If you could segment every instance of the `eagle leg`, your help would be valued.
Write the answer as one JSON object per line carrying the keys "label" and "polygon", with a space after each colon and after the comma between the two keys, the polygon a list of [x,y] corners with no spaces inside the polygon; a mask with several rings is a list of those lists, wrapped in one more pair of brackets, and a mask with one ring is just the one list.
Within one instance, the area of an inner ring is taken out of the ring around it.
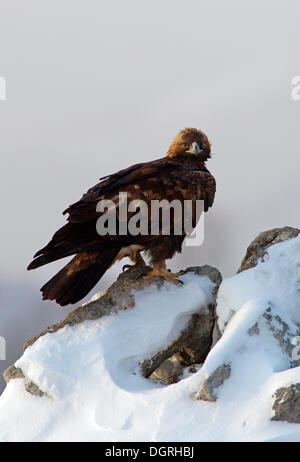
{"label": "eagle leg", "polygon": [[172,283],[177,285],[179,284],[183,284],[183,281],[182,281],[176,277],[180,274],[178,273],[173,273],[167,270],[165,262],[163,262],[165,261],[154,264],[152,271],[151,271],[142,279],[150,279],[154,277],[161,277],[168,281],[172,282]]}
{"label": "eagle leg", "polygon": [[142,251],[138,249],[134,249],[128,256],[133,263],[133,265],[125,264],[122,269],[123,273],[126,269],[132,268],[131,267],[136,265],[147,266],[146,262],[145,262],[140,253]]}

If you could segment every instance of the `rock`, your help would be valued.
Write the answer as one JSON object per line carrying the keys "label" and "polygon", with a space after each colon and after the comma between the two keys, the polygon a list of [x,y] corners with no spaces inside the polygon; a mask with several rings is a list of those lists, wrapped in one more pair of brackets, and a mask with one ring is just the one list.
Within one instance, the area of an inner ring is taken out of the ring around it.
{"label": "rock", "polygon": [[247,249],[246,254],[242,261],[237,273],[239,273],[255,266],[256,266],[259,259],[264,257],[268,248],[273,245],[293,238],[297,237],[300,232],[299,229],[286,226],[286,227],[269,230],[262,232],[251,242]]}
{"label": "rock", "polygon": [[213,402],[217,400],[218,395],[217,390],[230,376],[231,372],[231,368],[230,364],[221,364],[207,379],[206,378],[202,384],[198,394],[196,395],[196,399]]}
{"label": "rock", "polygon": [[[285,285],[286,301],[293,298],[293,305],[297,304],[296,298],[300,288],[300,278],[298,278],[298,263],[294,258],[292,252],[288,251],[288,255],[281,255],[281,251],[282,245],[277,248],[277,245],[290,242],[295,248],[296,253],[298,244],[295,240],[299,234],[300,230],[292,227],[283,227],[262,232],[250,243],[236,275],[225,279],[222,284],[218,293],[218,297],[216,311],[216,327],[218,339],[220,338],[226,325],[242,304],[251,298],[266,296],[271,301],[274,297],[278,300],[280,298],[277,293],[279,287]],[[281,268],[283,264],[286,268]],[[282,281],[287,278],[287,282]],[[286,277],[290,274],[290,278]],[[280,303],[284,303],[283,299]],[[230,295],[235,293],[235,296]]]}
{"label": "rock", "polygon": [[[221,338],[215,345],[203,365],[201,371],[203,378],[199,388],[195,395],[196,399],[214,402],[219,398],[219,392],[224,383],[228,384],[231,396],[243,395],[243,388],[252,382],[255,389],[263,388],[266,378],[264,373],[257,374],[257,370],[264,369],[278,373],[300,366],[300,359],[296,359],[293,353],[295,349],[294,339],[299,333],[298,326],[288,319],[284,319],[283,315],[276,310],[272,305],[264,300],[253,299],[241,307],[239,312],[235,314],[225,329]],[[236,378],[232,381],[231,376]]]}
{"label": "rock", "polygon": [[12,365],[4,371],[3,376],[7,383],[12,379],[24,379],[25,383],[25,390],[31,394],[35,396],[47,396],[47,394],[41,390],[40,391],[39,387],[30,380],[27,379],[22,370],[23,369],[17,368],[13,365]]}
{"label": "rock", "polygon": [[[226,346],[226,338],[224,338],[222,351],[224,356],[231,361],[218,366],[202,383],[199,391],[196,395],[196,399],[214,402],[218,397],[218,390],[231,375],[231,371],[236,369],[237,360],[235,352],[239,352],[239,361],[243,361],[243,357],[248,358],[249,353],[253,347],[253,343],[251,337],[256,338],[256,342],[258,349],[257,355],[259,360],[259,351],[263,355],[271,356],[275,344],[277,351],[277,360],[272,360],[274,369],[284,371],[289,368],[294,368],[300,366],[300,359],[294,357],[295,346],[294,339],[300,337],[300,331],[297,325],[290,322],[285,322],[282,315],[279,315],[270,303],[263,309],[258,308],[256,317],[253,314],[256,308],[253,302],[253,309],[248,307],[242,308],[240,314],[244,311],[241,323],[241,328],[236,328],[235,338],[236,336],[235,349],[230,348],[230,342],[234,336],[232,336],[229,342],[229,346]],[[243,325],[247,317],[252,320],[251,325],[243,332]],[[279,405],[281,401],[278,394],[276,404],[276,409],[281,409]],[[299,414],[300,416],[300,392],[299,394]],[[283,420],[280,418],[274,417],[273,420]],[[286,405],[289,407],[290,397]],[[204,366],[209,366],[209,360]],[[274,415],[281,416],[281,412]],[[251,380],[251,373],[248,378]],[[244,335],[239,335],[242,331]],[[237,327],[239,323],[237,320]]]}
{"label": "rock", "polygon": [[[163,381],[168,384],[178,381],[183,369],[187,366],[204,361],[211,347],[215,318],[215,303],[217,291],[222,279],[220,272],[215,268],[205,265],[201,267],[191,267],[181,271],[180,276],[192,273],[204,278],[209,278],[212,283],[211,299],[205,308],[199,305],[199,312],[192,314],[189,321],[176,340],[141,363],[141,371],[144,376]],[[65,327],[81,323],[87,320],[92,320],[124,310],[133,308],[135,304],[135,294],[154,284],[159,290],[166,282],[160,276],[147,281],[142,276],[151,268],[136,265],[121,273],[115,283],[102,294],[93,297],[92,301],[84,304],[67,315],[64,320],[47,328],[38,335],[26,342],[24,346],[24,351],[41,337],[47,334],[52,334]],[[4,376],[7,381],[12,378],[21,377],[25,378],[27,390],[41,396],[39,388],[33,383],[29,383],[21,369],[15,371],[12,366]]]}
{"label": "rock", "polygon": [[[249,354],[253,353],[253,342],[252,338],[256,338],[255,342],[256,346],[257,364],[259,364],[261,357],[266,356],[275,370],[279,371],[300,366],[300,359],[296,359],[293,353],[295,349],[294,339],[299,337],[300,333],[298,326],[290,322],[285,322],[272,306],[270,302],[264,309],[257,307],[253,301],[253,308],[246,306],[240,309],[241,321],[236,321],[235,332],[230,338],[222,337],[222,349],[221,361],[226,358],[227,362],[223,362],[210,374],[204,379],[198,392],[195,399],[214,402],[218,397],[218,390],[230,376],[232,371],[238,369],[238,361],[246,362]],[[211,369],[209,358],[204,364],[203,371],[204,373],[207,366]],[[250,326],[246,328],[245,321],[248,317]],[[231,343],[235,338],[233,349]],[[248,379],[251,380],[251,372]],[[256,309],[258,314],[254,315]],[[276,356],[273,354],[277,350]],[[240,322],[241,327],[238,327]]]}
{"label": "rock", "polygon": [[[295,360],[294,354],[295,348],[294,339],[298,337],[300,333],[298,326],[285,322],[279,314],[273,313],[271,306],[268,306],[262,315],[262,319],[255,323],[248,331],[248,335],[260,335],[260,329],[266,327],[278,344],[282,353],[289,359],[289,367],[292,368],[300,366],[300,358]],[[259,327],[262,325],[261,321],[263,320],[266,325],[263,327]]]}
{"label": "rock", "polygon": [[275,412],[275,415],[270,420],[283,421],[294,423],[300,423],[300,383],[296,383],[286,387],[282,387],[277,390],[273,396],[275,398],[274,403],[272,408]]}
{"label": "rock", "polygon": [[183,371],[183,367],[179,360],[173,355],[172,357],[167,359],[151,374],[149,378],[153,380],[157,380],[163,382],[167,384],[177,383],[178,382]]}
{"label": "rock", "polygon": [[[219,397],[221,387],[226,383],[226,397],[249,399],[263,391],[264,400],[272,402],[275,415],[270,419],[291,422],[300,422],[300,385],[298,381],[300,366],[300,355],[296,353],[295,340],[300,339],[300,232],[297,228],[285,227],[263,232],[251,242],[237,274],[224,280],[219,290],[216,310],[218,326],[222,336],[211,351],[202,368],[203,378],[197,395],[198,399],[214,401]],[[226,370],[226,365],[230,365],[230,370]],[[273,404],[272,395],[275,400]]]}
{"label": "rock", "polygon": [[[161,441],[185,429],[184,438],[215,438],[215,431],[221,440],[233,440],[238,433],[240,440],[276,440],[287,437],[290,426],[267,422],[271,420],[300,424],[300,230],[287,227],[263,232],[250,244],[237,274],[222,281],[219,271],[209,266],[188,268],[180,273],[185,284],[175,286],[159,278],[145,280],[142,276],[149,268],[136,266],[121,274],[111,287],[71,313],[61,322],[48,328],[38,336],[27,342],[23,356],[4,373],[9,383],[0,403],[0,433],[3,439],[15,440],[18,429],[26,430],[26,440],[47,439],[53,435],[56,440],[72,435],[81,425],[90,440],[93,433],[97,440],[129,440],[133,435],[140,440]],[[216,308],[222,334],[212,348],[213,331],[215,326]],[[50,399],[34,399],[22,390],[22,383],[28,392],[37,397],[43,396]],[[32,415],[37,415],[35,426],[31,425]],[[162,386],[178,382],[183,379],[178,385]],[[34,412],[41,407],[41,415]],[[300,430],[293,430],[297,438]]]}
{"label": "rock", "polygon": [[26,377],[20,368],[17,368],[13,365],[12,365],[4,371],[3,376],[7,383],[12,379],[20,378],[24,379]]}
{"label": "rock", "polygon": [[[290,359],[290,367],[296,367],[300,365],[300,359],[295,359],[293,355],[295,348],[294,340],[300,333],[299,329],[295,325],[295,330],[292,329],[282,318],[279,314],[273,315],[271,306],[269,306],[264,313],[263,316],[269,328],[270,332],[277,341],[281,349]],[[251,334],[253,335],[254,333],[253,328],[255,327],[253,325]],[[259,329],[258,328],[257,336],[259,333]]]}
{"label": "rock", "polygon": [[[65,319],[58,323],[48,327],[38,335],[32,338],[26,342],[23,349],[25,349],[32,344],[40,337],[48,333],[53,333],[67,325],[71,326],[82,322],[86,320],[91,320],[99,318],[106,315],[114,313],[119,310],[133,307],[135,303],[132,291],[137,290],[141,290],[149,285],[149,281],[142,278],[146,271],[152,268],[135,265],[130,268],[130,269],[120,274],[116,282],[101,296],[95,300],[95,295],[92,301],[86,303],[76,309],[67,315]],[[153,278],[150,282],[155,285],[160,288],[164,282],[161,278]]]}
{"label": "rock", "polygon": [[[198,313],[193,315],[188,325],[179,338],[165,349],[158,352],[153,356],[145,360],[141,366],[144,377],[156,376],[167,383],[173,383],[177,381],[182,373],[184,368],[193,364],[203,363],[211,347],[212,343],[215,320],[215,305],[217,292],[222,279],[220,272],[212,267],[206,265],[201,267],[191,267],[181,272],[182,275],[192,271],[202,277],[209,277],[214,284],[213,297],[213,301],[207,305],[206,310],[202,310]],[[166,361],[169,357],[172,362]]]}

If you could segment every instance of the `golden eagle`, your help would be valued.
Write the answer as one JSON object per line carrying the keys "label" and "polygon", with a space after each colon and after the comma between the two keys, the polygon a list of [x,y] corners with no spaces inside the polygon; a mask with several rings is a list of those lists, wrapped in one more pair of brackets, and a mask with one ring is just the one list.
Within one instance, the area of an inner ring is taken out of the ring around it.
{"label": "golden eagle", "polygon": [[[121,225],[120,208],[120,193],[125,193],[130,200],[141,202],[151,207],[151,203],[166,199],[169,203],[173,201],[203,201],[205,212],[213,204],[216,186],[214,178],[206,168],[205,162],[210,156],[210,144],[207,137],[202,131],[192,128],[186,128],[178,133],[172,142],[165,157],[150,162],[140,163],[100,179],[100,183],[88,190],[79,201],[69,206],[62,214],[68,214],[67,223],[56,232],[49,243],[34,255],[34,260],[27,266],[30,270],[68,256],[75,255],[72,260],[41,288],[43,299],[55,300],[60,305],[74,304],[83,298],[96,284],[114,262],[128,255],[134,264],[144,262],[139,252],[145,251],[150,257],[153,270],[145,277],[161,276],[174,282],[178,282],[175,275],[167,271],[165,261],[181,250],[186,233],[183,227],[181,233],[175,233],[176,218],[174,212],[170,219],[170,232],[166,235],[162,228],[162,221],[159,217],[158,232],[153,235],[150,228],[152,216],[148,213],[139,215],[140,221],[148,219],[148,232],[136,234],[120,232]],[[99,211],[98,203],[104,200],[112,201],[116,208],[116,232],[101,235],[97,229],[97,220],[104,215],[104,210]],[[197,218],[194,204],[189,212],[192,218],[192,227],[196,226]],[[128,222],[142,209],[137,207],[126,216]]]}

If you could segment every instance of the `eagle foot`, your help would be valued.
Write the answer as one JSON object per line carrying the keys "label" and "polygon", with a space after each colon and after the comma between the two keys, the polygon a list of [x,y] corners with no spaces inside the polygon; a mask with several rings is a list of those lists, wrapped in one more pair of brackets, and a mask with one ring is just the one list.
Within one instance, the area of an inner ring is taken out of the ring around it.
{"label": "eagle foot", "polygon": [[182,280],[178,279],[178,277],[179,273],[172,273],[171,271],[167,270],[154,270],[154,269],[145,276],[142,278],[146,280],[148,279],[152,279],[154,277],[161,277],[168,281],[169,281],[176,285],[181,284],[183,285],[184,284]]}

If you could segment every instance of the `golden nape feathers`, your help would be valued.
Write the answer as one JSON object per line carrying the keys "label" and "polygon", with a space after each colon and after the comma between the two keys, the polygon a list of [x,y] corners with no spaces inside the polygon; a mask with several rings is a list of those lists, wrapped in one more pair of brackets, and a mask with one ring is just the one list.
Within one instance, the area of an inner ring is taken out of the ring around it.
{"label": "golden nape feathers", "polygon": [[[202,156],[204,161],[210,157],[210,143],[205,133],[200,130],[193,128],[185,128],[178,133],[173,139],[167,152],[167,157],[173,157],[189,152],[191,147],[193,143],[197,143]],[[195,154],[197,152],[190,152]]]}

